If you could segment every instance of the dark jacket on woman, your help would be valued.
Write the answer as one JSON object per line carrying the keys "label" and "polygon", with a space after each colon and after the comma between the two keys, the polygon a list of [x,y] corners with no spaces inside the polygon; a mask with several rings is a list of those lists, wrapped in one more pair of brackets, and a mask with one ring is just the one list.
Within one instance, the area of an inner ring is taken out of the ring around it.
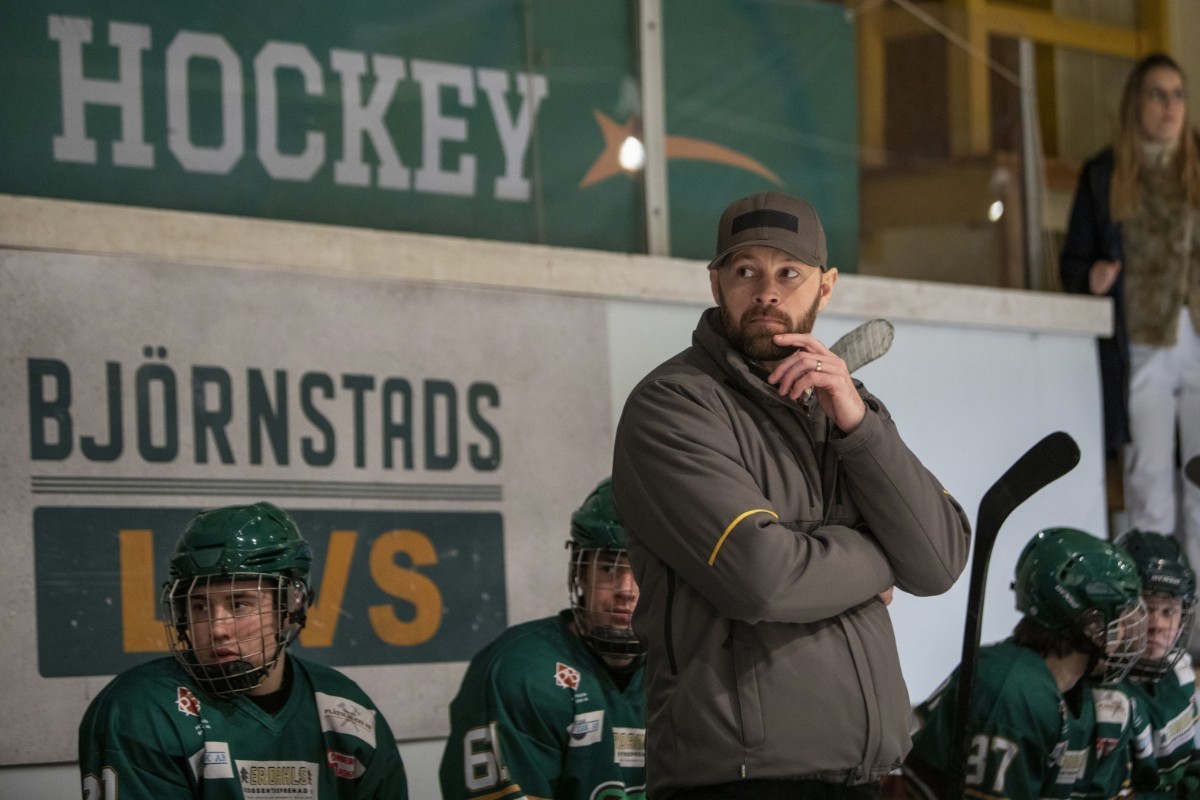
{"label": "dark jacket on woman", "polygon": [[[1072,293],[1089,294],[1088,277],[1091,266],[1097,260],[1124,261],[1124,254],[1120,226],[1112,220],[1110,210],[1110,189],[1114,166],[1114,151],[1109,147],[1086,162],[1079,179],[1060,261],[1060,272],[1063,288]],[[1124,273],[1123,269],[1106,295],[1114,300],[1113,337],[1099,339],[1099,353],[1105,426],[1106,453],[1113,458],[1129,440],[1128,407],[1129,344],[1124,295]]]}

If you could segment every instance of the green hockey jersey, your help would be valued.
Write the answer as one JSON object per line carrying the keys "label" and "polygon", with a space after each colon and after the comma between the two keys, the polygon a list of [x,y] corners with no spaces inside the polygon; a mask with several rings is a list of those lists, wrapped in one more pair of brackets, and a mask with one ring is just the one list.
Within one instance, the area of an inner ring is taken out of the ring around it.
{"label": "green hockey jersey", "polygon": [[1138,706],[1120,686],[1094,685],[1092,689],[1096,728],[1087,797],[1091,800],[1111,800],[1131,795],[1131,756],[1148,737],[1149,725]]}
{"label": "green hockey jersey", "polygon": [[1134,770],[1134,786],[1138,798],[1153,800],[1167,800],[1176,796],[1176,787],[1190,758],[1195,750],[1195,727],[1198,720],[1195,693],[1195,674],[1190,656],[1185,653],[1175,667],[1153,683],[1127,679],[1119,687],[1129,695],[1149,725],[1133,754]]}
{"label": "green hockey jersey", "polygon": [[290,697],[277,714],[269,715],[244,695],[220,700],[204,693],[172,658],[158,659],[120,673],[92,701],[79,728],[79,754],[84,800],[256,800],[360,800],[364,798],[402,800],[407,797],[407,779],[393,734],[382,714],[352,680],[335,670],[288,655],[293,682]]}
{"label": "green hockey jersey", "polygon": [[602,662],[570,629],[570,611],[512,627],[472,658],[459,691],[450,706],[450,733],[439,771],[442,800],[544,798],[559,800],[643,800],[645,796],[644,762],[645,709],[640,665],[622,689]]}
{"label": "green hockey jersey", "polygon": [[[976,677],[966,775],[966,797],[975,798],[1025,800],[1083,797],[1087,790],[1089,758],[1095,729],[1095,712],[1089,686],[1081,683],[1071,704],[1067,704],[1045,662],[1039,655],[1008,640],[981,648]],[[916,713],[920,726],[905,764],[907,778],[938,797],[945,797],[944,783],[952,744],[954,705],[958,683],[957,670],[929,699],[917,707]]]}

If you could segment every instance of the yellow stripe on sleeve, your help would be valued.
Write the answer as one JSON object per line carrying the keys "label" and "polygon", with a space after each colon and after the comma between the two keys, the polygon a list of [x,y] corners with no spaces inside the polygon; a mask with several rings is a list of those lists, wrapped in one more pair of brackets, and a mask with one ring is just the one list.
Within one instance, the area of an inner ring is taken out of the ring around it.
{"label": "yellow stripe on sleeve", "polygon": [[779,515],[769,509],[752,509],[744,512],[738,516],[729,524],[720,537],[708,560],[708,565],[712,566],[719,550],[728,536],[737,525],[746,518],[751,515],[759,513],[764,513],[769,514],[777,520]]}

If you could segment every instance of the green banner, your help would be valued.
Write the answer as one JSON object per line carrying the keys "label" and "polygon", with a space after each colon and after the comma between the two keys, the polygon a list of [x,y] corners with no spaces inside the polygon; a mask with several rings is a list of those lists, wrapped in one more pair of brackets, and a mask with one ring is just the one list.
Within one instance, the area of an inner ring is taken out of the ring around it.
{"label": "green banner", "polygon": [[[314,570],[310,580],[316,596],[296,651],[313,660],[335,666],[465,661],[507,627],[502,516],[498,513],[438,512],[395,512],[289,509],[314,551]],[[166,577],[166,562],[189,519],[198,509],[138,507],[40,507],[34,513],[34,566],[37,609],[38,669],[43,678],[113,674],[147,660],[151,653],[166,653],[166,638],[157,601]]]}
{"label": "green banner", "polygon": [[[0,192],[143,206],[629,252],[645,251],[643,188],[637,167],[620,163],[621,145],[642,135],[636,3],[566,0],[352,0],[297,3],[261,0],[232,14],[228,4],[205,0],[185,4],[127,0],[99,5],[85,0],[31,0],[7,6],[0,32],[0,71],[8,79],[0,104]],[[745,193],[773,187],[809,197],[825,219],[833,263],[851,269],[857,260],[857,179],[854,32],[841,7],[827,3],[730,0],[665,0],[662,8],[672,254],[702,259],[710,254],[714,224],[724,204]]]}
{"label": "green banner", "polygon": [[8,5],[0,32],[0,70],[7,78],[0,119],[0,191],[125,204],[615,250],[639,250],[641,231],[635,185],[624,179],[581,192],[578,185],[602,147],[593,108],[614,114],[633,67],[628,10],[625,3],[580,4],[510,0],[351,0],[300,3],[262,0],[233,12],[225,2],[164,3],[160,2],[35,1]]}
{"label": "green banner", "polygon": [[719,216],[729,201],[754,192],[775,189],[807,198],[817,210],[826,231],[831,265],[853,273],[858,263],[859,179],[855,31],[843,5],[823,2],[745,2],[741,0],[663,0],[666,79],[666,119],[672,253],[678,257],[712,258]]}

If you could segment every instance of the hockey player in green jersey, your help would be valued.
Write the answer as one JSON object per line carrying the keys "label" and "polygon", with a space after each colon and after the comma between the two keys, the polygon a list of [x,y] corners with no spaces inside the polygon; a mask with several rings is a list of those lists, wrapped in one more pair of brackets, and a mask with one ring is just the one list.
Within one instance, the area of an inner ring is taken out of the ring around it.
{"label": "hockey player in green jersey", "polygon": [[[1200,781],[1184,772],[1195,752],[1194,729],[1197,722],[1194,670],[1187,650],[1194,614],[1196,578],[1177,541],[1169,535],[1131,530],[1117,541],[1135,562],[1143,585],[1143,599],[1148,611],[1147,648],[1126,679],[1115,687],[1131,698],[1144,727],[1134,746],[1113,763],[1113,770],[1118,777],[1131,775],[1135,796],[1152,800],[1190,800],[1200,797]],[[1113,780],[1110,776],[1107,788],[1111,791]]]}
{"label": "hockey player in green jersey", "polygon": [[406,776],[393,734],[370,698],[351,680],[335,670],[291,656],[286,650],[302,630],[311,596],[308,581],[312,553],[291,516],[268,502],[203,511],[192,519],[172,555],[161,603],[172,655],[121,672],[92,701],[78,729],[83,800],[250,800],[254,798],[336,800],[404,800],[407,796]]}
{"label": "hockey player in green jersey", "polygon": [[[1131,558],[1110,544],[1075,528],[1051,528],[1038,532],[1019,555],[1014,584],[1017,608],[1023,614],[1010,639],[981,649],[977,670],[966,775],[966,797],[976,798],[1048,799],[1082,797],[1088,789],[1096,734],[1095,707],[1089,682],[1081,680],[1101,667],[1109,681],[1123,678],[1145,646],[1145,611],[1140,599],[1140,583]],[[903,769],[909,796],[947,798],[947,755],[956,732],[953,719],[958,677],[957,672],[916,710],[921,725]]]}
{"label": "hockey player in green jersey", "polygon": [[616,516],[609,480],[605,478],[571,517],[569,583],[571,611],[512,627],[474,656],[450,709],[450,732],[439,773],[443,800],[518,800],[645,800],[644,745],[643,649],[631,630],[631,616],[639,595],[627,561],[625,533]]}

